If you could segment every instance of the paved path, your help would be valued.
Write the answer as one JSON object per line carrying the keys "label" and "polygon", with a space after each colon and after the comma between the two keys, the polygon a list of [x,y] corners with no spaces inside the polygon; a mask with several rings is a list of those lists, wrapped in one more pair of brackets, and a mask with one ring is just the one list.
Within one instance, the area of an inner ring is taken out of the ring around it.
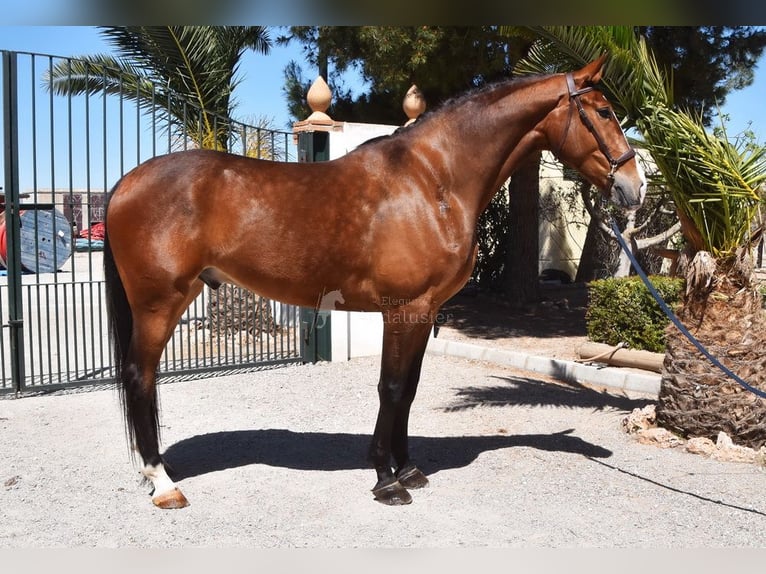
{"label": "paved path", "polygon": [[661,377],[659,374],[637,369],[610,367],[599,364],[590,364],[498,348],[486,343],[471,343],[435,338],[429,342],[428,352],[433,354],[485,361],[553,377],[566,382],[581,383],[608,388],[614,391],[633,391],[655,396],[659,393]]}

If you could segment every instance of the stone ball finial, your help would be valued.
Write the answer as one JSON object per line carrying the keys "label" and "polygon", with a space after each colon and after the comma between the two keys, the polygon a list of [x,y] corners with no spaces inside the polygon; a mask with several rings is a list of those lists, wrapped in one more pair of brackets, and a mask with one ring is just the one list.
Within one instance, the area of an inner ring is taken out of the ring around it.
{"label": "stone ball finial", "polygon": [[325,113],[329,107],[332,99],[332,94],[328,85],[322,76],[318,76],[309,89],[307,95],[307,102],[313,113],[306,120],[313,122],[331,122],[331,117]]}
{"label": "stone ball finial", "polygon": [[414,122],[426,109],[426,104],[424,96],[418,87],[414,83],[409,89],[406,94],[403,101],[403,109],[409,120],[405,124],[405,126]]}

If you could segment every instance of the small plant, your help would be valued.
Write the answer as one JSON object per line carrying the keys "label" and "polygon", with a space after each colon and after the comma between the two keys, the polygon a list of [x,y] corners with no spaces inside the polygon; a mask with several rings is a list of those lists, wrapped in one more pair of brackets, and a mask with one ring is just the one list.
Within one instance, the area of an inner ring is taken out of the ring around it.
{"label": "small plant", "polygon": [[[612,345],[625,343],[629,348],[657,352],[665,352],[665,329],[669,321],[640,278],[634,276],[625,278],[611,278],[594,281],[588,284],[589,299],[586,314],[586,326],[588,336],[592,341]],[[680,304],[684,279],[661,276],[654,276],[650,279],[660,295],[673,311]]]}

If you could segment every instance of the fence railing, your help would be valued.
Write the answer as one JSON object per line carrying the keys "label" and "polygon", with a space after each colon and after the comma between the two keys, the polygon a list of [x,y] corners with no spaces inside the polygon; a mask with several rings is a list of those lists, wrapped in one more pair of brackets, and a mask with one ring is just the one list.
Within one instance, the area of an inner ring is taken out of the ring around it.
{"label": "fence railing", "polygon": [[[242,123],[203,112],[187,103],[178,117],[164,113],[158,93],[157,101],[138,100],[133,93],[106,93],[87,88],[82,94],[55,95],[46,81],[55,67],[72,69],[74,60],[48,55],[2,51],[2,131],[5,151],[0,167],[4,174],[0,229],[0,305],[0,392],[48,388],[110,380],[114,377],[107,337],[101,253],[105,199],[109,189],[129,170],[153,156],[200,146],[201,132],[194,132],[195,117],[213,127],[218,149],[268,160],[297,161],[297,154],[292,133]],[[160,375],[180,375],[220,369],[250,368],[276,362],[301,360],[298,309],[273,302],[239,289],[216,291],[205,289],[182,318],[160,364]],[[88,85],[88,74],[77,79]],[[136,237],[136,241],[151,241],[150,237]],[[220,318],[236,316],[236,321]]]}

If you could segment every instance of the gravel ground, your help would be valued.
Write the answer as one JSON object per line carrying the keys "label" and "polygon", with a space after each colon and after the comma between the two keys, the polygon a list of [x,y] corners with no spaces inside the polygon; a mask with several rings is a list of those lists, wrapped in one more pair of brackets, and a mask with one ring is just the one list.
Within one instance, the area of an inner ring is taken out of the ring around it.
{"label": "gravel ground", "polygon": [[370,492],[375,476],[364,458],[377,410],[377,358],[281,368],[193,381],[162,383],[163,441],[167,459],[182,476],[180,486],[192,504],[183,510],[165,511],[154,508],[127,451],[116,391],[104,389],[0,400],[0,547],[147,547],[331,548],[556,547],[709,548],[766,546],[765,469],[752,464],[719,462],[679,450],[642,445],[620,430],[621,417],[651,398],[619,396],[592,389],[559,384],[539,376],[489,364],[428,355],[411,420],[411,448],[432,486],[413,493],[413,505],[391,508],[375,502]]}

